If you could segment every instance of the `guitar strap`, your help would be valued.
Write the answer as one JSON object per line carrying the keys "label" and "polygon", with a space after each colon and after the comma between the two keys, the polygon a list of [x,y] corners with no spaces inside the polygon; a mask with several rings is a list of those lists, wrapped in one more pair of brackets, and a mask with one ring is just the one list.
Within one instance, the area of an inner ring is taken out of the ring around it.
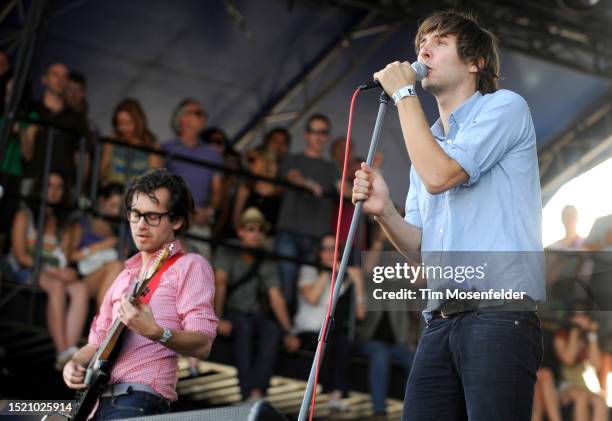
{"label": "guitar strap", "polygon": [[139,301],[144,304],[148,304],[149,303],[154,292],[160,284],[162,276],[169,267],[176,262],[179,258],[186,253],[178,252],[168,259],[151,280],[145,289],[143,295],[139,297]]}

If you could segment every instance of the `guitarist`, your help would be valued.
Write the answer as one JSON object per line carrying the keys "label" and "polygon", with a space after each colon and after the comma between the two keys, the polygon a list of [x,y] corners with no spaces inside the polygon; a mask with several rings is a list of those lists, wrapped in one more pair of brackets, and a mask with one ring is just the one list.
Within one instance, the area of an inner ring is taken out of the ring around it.
{"label": "guitarist", "polygon": [[[84,382],[86,369],[115,319],[119,318],[127,327],[120,352],[113,365],[109,385],[101,395],[94,416],[97,421],[170,412],[170,401],[176,400],[177,354],[204,359],[208,357],[216,333],[217,321],[213,308],[214,288],[214,274],[208,262],[198,254],[183,253],[177,237],[188,229],[194,205],[191,193],[180,176],[172,175],[165,169],[153,170],[134,180],[123,199],[134,242],[139,252],[125,262],[125,267],[106,294],[98,314],[92,323],[87,344],[79,350],[65,366],[63,376],[66,385],[74,390],[88,387]],[[133,306],[127,299],[135,284],[145,273],[158,252],[170,243],[174,244],[172,254],[182,253],[163,274],[148,305],[139,302]]]}

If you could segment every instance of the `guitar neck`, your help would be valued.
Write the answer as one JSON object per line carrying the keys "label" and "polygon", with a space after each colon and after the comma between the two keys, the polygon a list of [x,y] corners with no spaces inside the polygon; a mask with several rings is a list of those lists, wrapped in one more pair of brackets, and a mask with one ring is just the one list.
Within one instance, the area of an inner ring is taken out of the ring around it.
{"label": "guitar neck", "polygon": [[105,338],[90,363],[90,368],[99,360],[104,360],[108,358],[112,352],[119,338],[125,327],[125,325],[121,322],[119,318],[116,318],[113,323],[109,329]]}

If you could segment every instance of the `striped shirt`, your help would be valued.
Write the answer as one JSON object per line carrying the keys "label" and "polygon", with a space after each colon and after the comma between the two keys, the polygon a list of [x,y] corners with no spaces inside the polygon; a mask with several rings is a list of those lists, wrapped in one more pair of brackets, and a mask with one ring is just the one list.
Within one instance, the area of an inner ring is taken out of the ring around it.
{"label": "striped shirt", "polygon": [[[214,273],[209,263],[199,254],[187,253],[176,261],[163,275],[158,287],[154,292],[149,303],[156,322],[161,327],[177,330],[201,332],[214,339],[218,320],[213,310],[214,289]],[[127,329],[123,345],[112,370],[110,384],[123,383],[127,382],[148,385],[171,402],[177,399],[176,389],[177,377],[177,354],[161,344],[143,337]],[[126,261],[125,267],[106,294],[98,314],[92,324],[89,335],[88,343],[95,348],[99,347],[117,315],[122,295],[132,291],[142,265],[142,256],[138,253]],[[181,251],[180,243],[177,239],[174,243],[174,253]]]}

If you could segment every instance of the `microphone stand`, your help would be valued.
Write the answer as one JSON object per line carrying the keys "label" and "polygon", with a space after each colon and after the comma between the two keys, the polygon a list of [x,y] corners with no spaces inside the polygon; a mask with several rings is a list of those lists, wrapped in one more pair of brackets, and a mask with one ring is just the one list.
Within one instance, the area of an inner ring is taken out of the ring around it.
{"label": "microphone stand", "polygon": [[[323,358],[333,322],[333,318],[338,300],[340,296],[341,285],[344,278],[355,234],[361,214],[362,202],[358,201],[355,206],[346,243],[339,268],[336,275],[334,290],[332,296],[332,305],[329,319],[324,321],[320,331],[317,348],[310,372],[305,394],[303,398],[298,418],[298,421],[305,421],[308,415],[309,410],[315,385],[315,373],[320,354],[322,364]],[[380,96],[378,113],[366,162],[368,166],[372,165],[373,159],[377,148],[387,104],[390,99],[388,95],[383,91]],[[322,334],[325,329],[327,335],[322,339]]]}

